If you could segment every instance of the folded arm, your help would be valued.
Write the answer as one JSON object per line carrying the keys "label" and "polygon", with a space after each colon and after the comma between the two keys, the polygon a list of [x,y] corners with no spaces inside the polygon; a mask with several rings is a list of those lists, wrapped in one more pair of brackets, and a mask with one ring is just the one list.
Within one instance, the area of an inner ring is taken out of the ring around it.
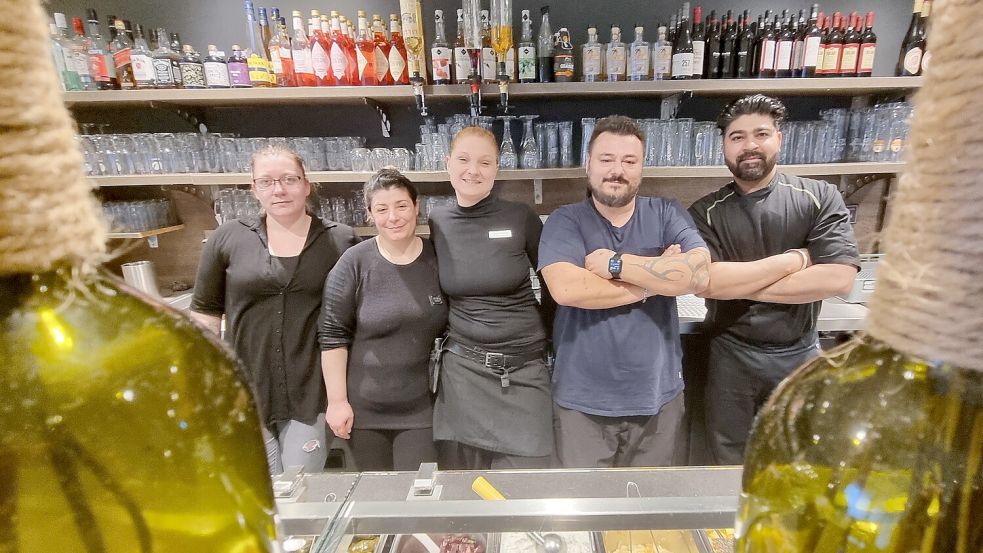
{"label": "folded arm", "polygon": [[585,309],[606,309],[635,303],[644,299],[645,295],[641,288],[630,283],[605,279],[585,269],[568,262],[557,262],[543,268],[542,275],[554,300],[560,305]]}
{"label": "folded arm", "polygon": [[811,303],[834,296],[847,294],[852,288],[858,270],[853,265],[835,264],[820,264],[814,265],[785,277],[770,285],[750,295],[747,299],[772,303],[797,304]]}
{"label": "folded arm", "polygon": [[[706,248],[695,248],[683,253],[664,254],[658,257],[645,257],[628,254],[622,256],[622,268],[620,280],[646,290],[652,295],[677,296],[690,293],[700,293],[706,288],[709,277],[710,254]],[[588,256],[587,265],[599,273],[610,275],[607,271],[607,261],[613,253],[606,250],[599,250]],[[596,253],[600,259],[591,259]]]}
{"label": "folded arm", "polygon": [[706,289],[698,295],[705,298],[725,300],[748,298],[756,293],[803,268],[803,256],[791,251],[758,260],[746,262],[712,262],[709,267],[709,283]]}

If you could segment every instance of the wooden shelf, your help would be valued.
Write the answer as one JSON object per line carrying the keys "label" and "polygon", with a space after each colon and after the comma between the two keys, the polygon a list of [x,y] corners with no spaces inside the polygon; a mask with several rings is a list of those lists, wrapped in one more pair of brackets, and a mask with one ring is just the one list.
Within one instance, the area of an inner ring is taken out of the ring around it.
{"label": "wooden shelf", "polygon": [[139,239],[148,238],[180,230],[184,228],[184,224],[179,224],[173,226],[138,232],[113,232],[107,233],[107,238],[112,239]]}
{"label": "wooden shelf", "polygon": [[[827,95],[850,96],[911,91],[921,86],[922,77],[853,77],[838,78],[683,80],[583,83],[514,83],[509,85],[510,98],[542,98],[661,97],[686,93],[723,96],[759,93],[792,96]],[[64,102],[71,107],[154,106],[158,104],[171,104],[187,106],[229,106],[272,104],[358,104],[367,99],[388,103],[410,103],[414,101],[410,85],[363,87],[309,87],[289,88],[120,90],[116,91],[73,91],[64,93]],[[466,101],[468,85],[430,85],[425,87],[425,94],[429,102]],[[490,97],[498,97],[498,85],[482,85],[483,95]]]}
{"label": "wooden shelf", "polygon": [[[101,187],[158,186],[167,185],[226,186],[251,184],[251,175],[244,173],[190,173],[186,174],[101,176],[88,177]],[[780,165],[780,170],[785,173],[802,176],[881,174],[893,174],[903,171],[905,164],[901,162],[853,162],[847,163]],[[646,167],[643,171],[643,178],[701,178],[730,177],[732,173],[724,166],[687,166],[683,167]],[[498,180],[552,180],[585,178],[585,170],[581,167],[525,170],[501,170],[498,174]],[[308,172],[308,177],[312,182],[327,183],[364,183],[374,172],[328,171]],[[405,174],[412,182],[450,182],[447,173],[443,171],[410,171]]]}
{"label": "wooden shelf", "polygon": [[[379,234],[375,226],[359,226],[357,227],[353,227],[356,236],[363,237],[371,237]],[[418,236],[429,236],[429,225],[417,225],[414,233]]]}

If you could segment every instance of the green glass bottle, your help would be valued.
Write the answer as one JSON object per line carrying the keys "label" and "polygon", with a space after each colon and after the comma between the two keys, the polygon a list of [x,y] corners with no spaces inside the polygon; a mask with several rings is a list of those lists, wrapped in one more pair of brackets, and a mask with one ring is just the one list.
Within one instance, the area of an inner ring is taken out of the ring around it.
{"label": "green glass bottle", "polygon": [[277,551],[274,505],[257,412],[240,369],[228,348],[173,310],[138,299],[112,279],[96,275],[82,276],[67,267],[49,273],[0,275],[0,359],[4,360],[0,381],[0,552],[60,551],[89,553],[184,552],[239,553]]}
{"label": "green glass bottle", "polygon": [[983,549],[983,372],[932,363],[899,352],[868,336],[858,344],[850,344],[799,369],[780,386],[758,416],[748,450],[736,532],[739,553],[980,553]]}

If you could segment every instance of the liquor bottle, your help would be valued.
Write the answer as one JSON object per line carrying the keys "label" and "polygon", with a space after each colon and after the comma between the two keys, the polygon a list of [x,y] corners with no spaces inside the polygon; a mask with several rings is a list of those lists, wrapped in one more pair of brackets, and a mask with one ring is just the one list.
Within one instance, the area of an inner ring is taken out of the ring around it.
{"label": "liquor bottle", "polygon": [[720,55],[720,78],[728,79],[734,76],[736,52],[737,44],[739,36],[737,23],[732,16],[730,10],[728,11],[726,31],[721,40]]}
{"label": "liquor bottle", "polygon": [[224,52],[217,50],[216,45],[208,45],[207,50],[207,55],[203,61],[203,67],[205,78],[206,88],[229,88],[231,85],[229,72]]}
{"label": "liquor bottle", "polygon": [[289,42],[289,38],[286,34],[279,17],[272,13],[273,17],[272,21],[273,25],[271,38],[268,47],[270,54],[271,70],[276,78],[276,86],[281,87],[291,87],[296,86],[296,82],[293,69],[292,54]]}
{"label": "liquor bottle", "polygon": [[549,20],[549,7],[544,5],[541,9],[542,19],[538,34],[537,47],[538,71],[539,69],[538,81],[542,83],[553,82],[553,65],[554,50],[553,37]]}
{"label": "liquor bottle", "polygon": [[762,78],[771,78],[776,76],[775,68],[777,44],[777,36],[776,27],[778,27],[778,16],[775,15],[774,25],[770,19],[765,19],[763,31],[759,42],[760,46],[758,49],[760,53],[760,58],[757,63],[758,67],[757,77]]}
{"label": "liquor bottle", "polygon": [[373,14],[373,22],[372,27],[374,43],[375,69],[377,82],[381,85],[390,85],[394,84],[390,73],[388,60],[391,47],[391,43],[387,34],[385,26],[379,14]]}
{"label": "liquor bottle", "polygon": [[556,41],[554,49],[554,82],[571,82],[575,80],[575,71],[574,48],[570,36],[569,30],[565,27],[561,27],[556,35]]}
{"label": "liquor bottle", "polygon": [[117,19],[114,23],[114,29],[116,29],[116,35],[110,45],[110,49],[113,55],[114,62],[116,69],[117,78],[122,89],[136,89],[136,83],[133,71],[131,56],[132,52],[132,44],[126,34],[124,20]]}
{"label": "liquor bottle", "polygon": [[200,55],[196,52],[192,46],[187,44],[182,46],[183,55],[179,62],[183,83],[183,87],[187,89],[202,89],[207,88],[203,66]]}
{"label": "liquor bottle", "polygon": [[653,80],[659,80],[669,79],[671,77],[672,45],[667,38],[667,27],[661,24],[657,29],[657,38],[653,43],[652,64]]}
{"label": "liquor bottle", "polygon": [[321,28],[321,15],[319,10],[312,8],[308,22],[307,33],[310,46],[310,57],[315,86],[331,86],[335,84],[331,60],[329,54],[331,47],[331,42]]}
{"label": "liquor bottle", "polygon": [[345,86],[357,84],[350,80],[351,72],[348,67],[349,61],[347,50],[347,42],[348,38],[343,31],[340,17],[338,11],[331,11],[329,33],[324,33],[322,16],[318,13],[318,31],[323,37],[322,47],[325,47],[325,59],[321,61],[322,65],[326,63],[327,74],[322,81],[327,85],[334,85]]}
{"label": "liquor bottle", "polygon": [[741,33],[739,34],[737,46],[735,52],[735,65],[734,78],[749,78],[752,74],[752,70],[754,63],[753,56],[755,40],[755,33],[750,20],[749,13],[746,9],[743,15],[743,27]]}
{"label": "liquor bottle", "polygon": [[68,43],[70,47],[71,55],[75,69],[78,74],[82,90],[96,90],[96,86],[92,76],[89,64],[89,52],[91,48],[90,40],[85,35],[82,19],[79,17],[72,17],[72,32],[68,39]]}
{"label": "liquor bottle", "polygon": [[876,51],[877,37],[873,30],[875,13],[871,11],[867,13],[865,28],[860,39],[861,44],[859,54],[858,68],[857,75],[861,77],[870,77],[872,73]]}
{"label": "liquor bottle", "polygon": [[667,39],[670,44],[675,44],[676,33],[678,28],[677,15],[673,14],[670,18],[670,22],[667,28]]}
{"label": "liquor bottle", "polygon": [[[414,85],[415,93],[418,89],[417,85],[426,83],[427,73],[424,64],[425,51],[426,51],[420,0],[400,0],[400,16],[402,20],[402,34],[407,56],[409,79]],[[422,96],[417,96],[418,108],[424,109]]]}
{"label": "liquor bottle", "polygon": [[[707,64],[707,55],[706,34],[708,30],[708,26],[702,19],[702,8],[698,4],[693,10],[692,30],[693,54],[693,79],[702,79],[705,75],[705,68]],[[708,19],[708,21],[716,16],[712,15]],[[716,14],[712,9],[710,14]]]}
{"label": "liquor bottle", "polygon": [[582,57],[582,81],[587,82],[599,82],[603,80],[602,46],[598,40],[596,27],[590,25],[587,29],[587,42],[581,46]]}
{"label": "liquor bottle", "polygon": [[619,26],[611,24],[611,41],[605,45],[605,69],[607,80],[611,82],[618,81],[624,81],[626,78],[626,66],[627,60],[625,44],[621,41],[621,31]]}
{"label": "liquor bottle", "polygon": [[172,73],[176,88],[183,88],[183,74],[180,67],[180,63],[183,53],[181,42],[178,33],[170,33],[168,36],[170,40],[169,47],[171,54]]}
{"label": "liquor bottle", "polygon": [[131,60],[136,88],[143,89],[155,88],[155,77],[152,54],[144,35],[144,30],[142,25],[137,25],[134,32],[134,44],[131,53]]}
{"label": "liquor bottle", "polygon": [[488,10],[481,10],[480,14],[481,22],[482,57],[481,71],[483,83],[497,83],[496,72],[496,57],[494,49],[492,48],[491,33],[491,29]]}
{"label": "liquor bottle", "polygon": [[72,42],[67,33],[67,22],[64,13],[54,13],[55,26],[53,41],[54,53],[59,62],[60,75],[66,90],[74,91],[83,90],[81,78],[74,51]]}
{"label": "liquor bottle", "polygon": [[339,16],[341,26],[344,36],[344,49],[346,56],[346,71],[349,82],[353,85],[361,85],[361,79],[358,70],[358,65],[356,41],[356,30],[352,22],[346,16]]}
{"label": "liquor bottle", "polygon": [[356,41],[355,45],[356,49],[356,59],[358,75],[358,83],[363,86],[375,86],[380,84],[377,74],[375,64],[375,51],[376,47],[374,37],[370,32],[366,12],[362,10],[358,10],[357,14],[358,28]]}
{"label": "liquor bottle", "polygon": [[689,14],[689,2],[683,2],[682,16],[679,23],[679,27],[673,48],[672,67],[671,72],[673,80],[690,79],[693,77],[693,46],[691,34],[691,29],[687,19]]}
{"label": "liquor bottle", "polygon": [[[263,27],[257,25],[252,0],[245,0],[244,4],[249,40],[249,46],[243,53],[247,63],[248,71],[247,75],[252,87],[268,87],[276,85],[276,77],[268,56],[268,43],[263,40]],[[261,8],[260,25],[266,20],[265,11]]]}
{"label": "liquor bottle", "polygon": [[[61,90],[65,91],[69,90],[69,78],[67,74],[66,53],[63,49],[60,42],[58,29],[56,23],[49,23],[49,35],[51,58],[61,86]],[[78,81],[76,73],[74,81]],[[78,87],[73,90],[78,90]]]}
{"label": "liquor bottle", "polygon": [[[518,47],[518,78],[520,83],[532,83],[536,82],[537,72],[537,63],[536,44],[533,39],[532,24],[529,10],[522,10],[521,15],[522,28],[520,40]],[[463,53],[466,59],[467,55],[466,49]],[[463,44],[463,30],[462,32],[462,46]],[[600,52],[598,49],[598,57],[600,57]]]}
{"label": "liquor bottle", "polygon": [[824,56],[822,77],[838,77],[840,64],[842,59],[843,41],[843,34],[840,30],[841,19],[841,15],[839,11],[833,13],[833,18],[829,33],[828,32],[823,42],[824,50]]}
{"label": "liquor bottle", "polygon": [[775,76],[779,78],[788,78],[793,76],[793,54],[795,38],[792,21],[788,15],[777,37],[777,47],[775,65]]}
{"label": "liquor bottle", "polygon": [[767,14],[770,14],[770,10],[766,10],[765,15],[759,15],[754,26],[754,38],[751,63],[751,70],[750,75],[757,76],[760,71],[760,67],[762,56],[763,36],[765,32],[765,23],[769,18]]}
{"label": "liquor bottle", "polygon": [[808,24],[802,33],[804,45],[802,68],[801,77],[814,77],[820,62],[820,53],[823,36],[823,32],[819,26],[820,21],[820,17],[818,9],[818,4],[813,4]]}
{"label": "liquor bottle", "polygon": [[[234,88],[251,88],[252,84],[250,80],[247,57],[239,45],[232,45],[232,51],[227,60],[227,65],[230,85]],[[262,82],[268,83],[268,79]]]}
{"label": "liquor bottle", "polygon": [[445,37],[445,27],[444,23],[443,10],[435,10],[434,14],[435,28],[435,34],[431,49],[432,75],[434,85],[452,84],[452,70],[451,66],[452,56],[452,51],[450,46]]}
{"label": "liquor bottle", "polygon": [[924,0],[921,14],[919,30],[923,52],[919,70],[919,74],[923,73],[930,63],[931,53],[927,47],[927,36],[932,5],[933,0]]}
{"label": "liquor bottle", "polygon": [[[706,28],[705,35],[706,46],[703,66],[700,70],[706,79],[719,79],[721,76],[721,59],[722,35],[721,22],[717,18],[715,10],[711,10],[710,17],[710,23]],[[696,64],[695,56],[694,58],[694,64]]]}
{"label": "liquor bottle", "polygon": [[100,35],[99,21],[95,10],[90,8],[87,12],[87,36],[90,46],[88,53],[89,70],[98,90],[108,90],[116,88],[115,81],[115,67],[112,60],[112,56],[107,41]]}
{"label": "liquor bottle", "polygon": [[852,12],[849,17],[849,25],[843,35],[843,46],[839,72],[839,75],[843,77],[852,77],[857,76],[861,34],[858,28],[860,25],[860,20],[857,12]]}
{"label": "liquor bottle", "polygon": [[129,20],[123,20],[124,24],[125,32],[131,44],[134,43],[135,39],[134,32],[132,24]]}
{"label": "liquor bottle", "polygon": [[924,42],[921,36],[920,26],[921,20],[921,15],[923,4],[923,0],[914,0],[911,21],[902,41],[899,57],[895,73],[898,76],[914,76],[920,74],[921,62]]}
{"label": "liquor bottle", "polygon": [[117,35],[117,30],[115,26],[116,16],[114,15],[107,16],[108,38],[110,45]]}
{"label": "liquor bottle", "polygon": [[390,73],[395,85],[404,85],[409,84],[408,64],[407,53],[404,41],[402,35],[400,19],[397,14],[390,14],[390,30],[392,46],[390,50],[389,59]]}
{"label": "liquor bottle", "polygon": [[804,12],[800,10],[799,18],[796,21],[793,31],[792,70],[792,77],[802,77],[805,49],[805,35],[807,24],[804,16]]}
{"label": "liquor bottle", "polygon": [[294,70],[298,86],[316,86],[316,78],[313,71],[310,42],[304,31],[303,21],[302,16],[300,11],[292,10],[293,33],[291,41],[291,51],[294,64]]}
{"label": "liquor bottle", "polygon": [[457,11],[457,31],[452,54],[453,54],[454,82],[458,84],[467,84],[470,71],[470,61],[464,41],[464,32],[463,9],[458,8]]}
{"label": "liquor bottle", "polygon": [[644,28],[640,25],[635,25],[635,38],[630,46],[629,60],[628,64],[629,80],[634,81],[640,81],[651,80],[649,72],[651,67],[650,58],[650,46],[648,42],[644,40]]}
{"label": "liquor bottle", "polygon": [[163,89],[169,89],[177,87],[177,82],[175,78],[175,73],[180,76],[180,69],[177,61],[178,57],[171,49],[167,37],[168,36],[164,28],[157,28],[158,46],[153,53],[153,66],[155,77],[155,87]]}

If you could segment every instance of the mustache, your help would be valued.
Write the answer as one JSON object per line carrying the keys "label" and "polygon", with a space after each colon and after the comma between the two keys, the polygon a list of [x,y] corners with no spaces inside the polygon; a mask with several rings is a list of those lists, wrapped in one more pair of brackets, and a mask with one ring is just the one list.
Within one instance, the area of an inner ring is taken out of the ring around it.
{"label": "mustache", "polygon": [[610,178],[604,179],[603,182],[620,183],[618,184],[628,185],[629,183],[627,179],[619,176],[620,177]]}
{"label": "mustache", "polygon": [[737,160],[739,163],[743,161],[754,159],[759,159],[763,160],[765,159],[763,155],[759,153],[754,153],[750,152],[746,153],[740,155]]}

